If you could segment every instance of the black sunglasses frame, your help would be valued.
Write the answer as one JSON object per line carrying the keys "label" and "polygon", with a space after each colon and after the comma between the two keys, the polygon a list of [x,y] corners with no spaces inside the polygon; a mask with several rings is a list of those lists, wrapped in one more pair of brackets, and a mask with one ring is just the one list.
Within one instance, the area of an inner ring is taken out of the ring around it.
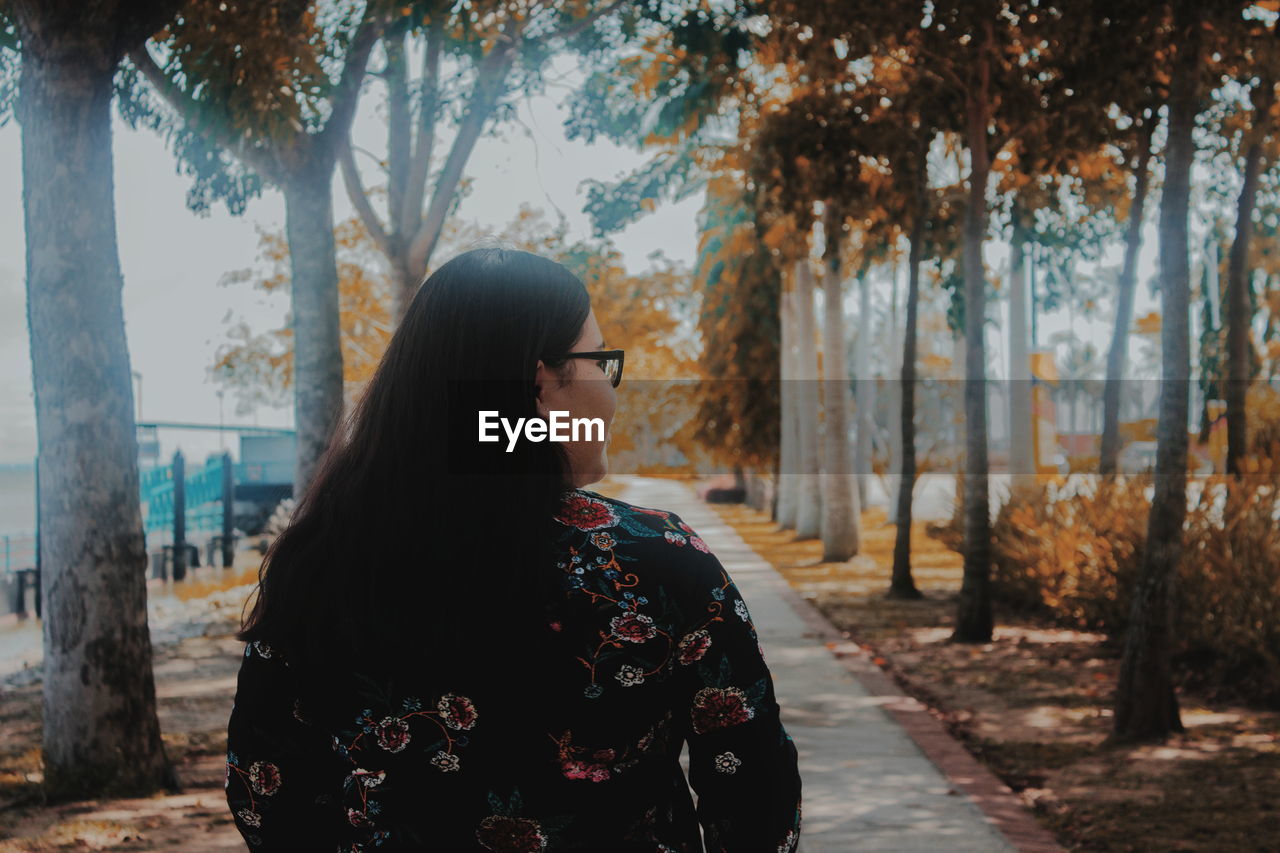
{"label": "black sunglasses frame", "polygon": [[616,388],[620,383],[623,373],[625,351],[621,349],[585,352],[573,352],[565,354],[564,358],[588,358],[601,363],[602,371],[604,367],[603,362],[616,359],[618,363],[618,371],[616,377],[611,380],[612,387]]}

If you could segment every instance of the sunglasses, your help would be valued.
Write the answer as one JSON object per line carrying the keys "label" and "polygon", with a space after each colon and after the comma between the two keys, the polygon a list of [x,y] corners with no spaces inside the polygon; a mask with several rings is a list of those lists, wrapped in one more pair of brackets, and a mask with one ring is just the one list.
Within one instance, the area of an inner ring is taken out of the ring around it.
{"label": "sunglasses", "polygon": [[572,352],[565,354],[564,358],[586,358],[596,361],[613,387],[618,387],[622,377],[624,358],[624,350],[616,349],[612,350],[585,352]]}

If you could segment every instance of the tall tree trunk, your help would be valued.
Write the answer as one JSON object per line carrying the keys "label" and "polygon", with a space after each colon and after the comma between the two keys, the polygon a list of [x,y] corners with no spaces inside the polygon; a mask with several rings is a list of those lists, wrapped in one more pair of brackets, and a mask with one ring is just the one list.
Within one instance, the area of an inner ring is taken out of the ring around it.
{"label": "tall tree trunk", "polygon": [[818,417],[820,413],[813,275],[809,260],[805,258],[795,263],[796,362],[796,386],[799,432],[799,494],[797,510],[796,537],[800,539],[818,538],[821,533],[821,488],[819,479],[821,447]]}
{"label": "tall tree trunk", "polygon": [[789,273],[783,272],[783,288],[780,298],[780,313],[781,345],[780,349],[782,385],[780,391],[781,412],[779,470],[777,478],[777,521],[780,529],[794,529],[799,505],[799,428],[798,385],[795,373],[795,348],[796,326],[794,296]]}
{"label": "tall tree trunk", "polygon": [[914,582],[910,566],[914,484],[916,476],[915,421],[915,399],[920,269],[923,255],[924,232],[927,215],[927,146],[923,146],[917,154],[917,202],[911,229],[908,265],[908,289],[906,299],[906,316],[900,386],[901,477],[897,499],[894,557],[889,597],[900,599],[918,599],[922,597]]}
{"label": "tall tree trunk", "polygon": [[1015,492],[1035,484],[1036,472],[1032,439],[1032,391],[1031,384],[1026,271],[1025,256],[1026,232],[1018,210],[1015,215],[1011,253],[1009,313],[1009,350],[1010,356],[1008,405],[1010,442],[1009,466],[1011,479],[1011,487]]}
{"label": "tall tree trunk", "polygon": [[964,551],[963,581],[959,595],[953,642],[989,643],[993,628],[990,589],[990,577],[992,554],[988,480],[988,448],[985,377],[986,363],[984,337],[986,306],[985,289],[986,283],[982,252],[988,217],[986,192],[990,168],[988,145],[991,27],[987,22],[986,46],[977,61],[975,88],[967,93],[968,144],[971,164],[968,195],[963,226],[965,354],[964,410],[965,414]]}
{"label": "tall tree trunk", "polygon": [[1236,234],[1230,251],[1226,298],[1226,344],[1227,378],[1225,392],[1227,427],[1227,473],[1233,475],[1242,473],[1242,462],[1246,454],[1248,429],[1246,403],[1251,371],[1249,329],[1250,321],[1248,285],[1249,279],[1249,248],[1253,230],[1252,218],[1258,187],[1262,155],[1262,144],[1269,112],[1274,99],[1274,85],[1265,75],[1255,96],[1255,125],[1251,133],[1252,138],[1246,153],[1242,187],[1238,201]]}
{"label": "tall tree trunk", "polygon": [[1173,731],[1183,731],[1171,672],[1171,592],[1182,556],[1186,499],[1190,362],[1189,315],[1190,289],[1188,226],[1191,168],[1195,151],[1192,133],[1198,108],[1200,60],[1199,8],[1190,0],[1176,3],[1175,22],[1176,52],[1170,90],[1168,135],[1164,186],[1160,206],[1160,274],[1162,305],[1162,377],[1154,490],[1144,554],[1133,598],[1117,686],[1113,736],[1120,741],[1164,739]]}
{"label": "tall tree trunk", "polygon": [[[889,434],[889,452],[890,460],[886,477],[888,497],[885,520],[889,524],[896,524],[902,482],[900,472],[902,467],[903,435],[899,427],[903,402],[903,389],[900,382],[887,381],[887,386],[890,399],[889,410],[890,425]],[[896,354],[904,352],[904,331],[899,323],[898,292],[899,266],[896,259],[892,266],[892,281],[890,315],[891,338],[889,351]],[[891,369],[887,375],[892,376]]]}
{"label": "tall tree trunk", "polygon": [[950,435],[952,440],[952,446],[957,449],[952,465],[954,476],[954,497],[950,527],[963,530],[965,498],[964,493],[964,471],[966,455],[964,449],[964,408],[965,338],[961,331],[951,330],[952,357],[950,371],[951,377],[948,396],[948,404],[951,421]]}
{"label": "tall tree trunk", "polygon": [[874,414],[876,407],[876,383],[871,374],[872,324],[871,294],[868,266],[865,262],[861,267],[857,278],[859,289],[858,339],[855,352],[856,364],[856,412],[857,426],[854,465],[859,506],[865,506],[868,500],[868,488],[873,475],[873,441],[875,425]]}
{"label": "tall tree trunk", "polygon": [[1151,139],[1158,119],[1153,109],[1152,115],[1146,118],[1139,139],[1138,161],[1135,170],[1135,190],[1130,209],[1126,232],[1125,254],[1118,286],[1116,314],[1106,368],[1106,380],[1104,384],[1103,421],[1100,455],[1100,473],[1104,476],[1116,475],[1120,443],[1119,428],[1123,378],[1127,357],[1129,329],[1132,319],[1136,287],[1138,258],[1141,247],[1141,233],[1149,184],[1149,167],[1151,156]]}
{"label": "tall tree trunk", "polygon": [[108,795],[138,795],[178,784],[160,738],[147,616],[145,543],[139,505],[138,455],[115,220],[110,106],[119,35],[110,9],[99,9],[97,20],[65,4],[23,4],[16,9],[23,45],[20,103],[28,316],[40,462],[38,473],[44,660],[43,691],[44,793],[52,800]]}
{"label": "tall tree trunk", "polygon": [[342,415],[343,405],[343,366],[340,334],[338,281],[332,217],[332,160],[317,156],[308,159],[305,165],[290,173],[283,183],[286,206],[286,227],[292,270],[291,305],[294,352],[295,417],[297,436],[297,452],[294,486],[294,497],[303,495]]}
{"label": "tall tree trunk", "polygon": [[850,387],[845,355],[846,344],[840,247],[843,218],[828,200],[824,231],[826,240],[822,285],[824,297],[823,354],[823,402],[825,422],[821,479],[821,535],[823,543],[823,562],[845,562],[858,552],[860,511],[857,491],[853,478],[853,460],[848,436],[850,416]]}

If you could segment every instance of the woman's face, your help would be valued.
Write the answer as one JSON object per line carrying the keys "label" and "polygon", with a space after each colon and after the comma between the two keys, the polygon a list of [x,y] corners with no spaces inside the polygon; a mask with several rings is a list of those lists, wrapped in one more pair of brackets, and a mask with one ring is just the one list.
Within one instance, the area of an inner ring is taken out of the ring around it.
{"label": "woman's face", "polygon": [[[549,419],[551,411],[567,411],[570,418],[600,418],[604,424],[603,440],[584,440],[597,437],[592,430],[580,430],[578,441],[562,442],[569,460],[573,487],[581,487],[601,480],[608,472],[607,448],[612,420],[616,409],[616,394],[600,363],[592,359],[574,358],[567,361],[562,374],[549,368],[540,359],[537,365],[536,383],[538,390],[537,404],[540,418]],[[588,352],[607,349],[595,316],[591,310],[571,351]]]}

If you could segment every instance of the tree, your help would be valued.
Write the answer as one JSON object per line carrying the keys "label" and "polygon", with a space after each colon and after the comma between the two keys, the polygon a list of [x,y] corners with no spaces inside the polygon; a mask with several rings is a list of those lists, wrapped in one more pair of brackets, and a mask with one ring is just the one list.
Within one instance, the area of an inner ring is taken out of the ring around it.
{"label": "tree", "polygon": [[233,207],[243,204],[244,171],[284,192],[291,271],[291,314],[296,345],[295,420],[298,440],[293,493],[303,493],[343,411],[343,386],[338,283],[332,220],[332,175],[353,118],[368,58],[389,16],[380,0],[370,0],[358,9],[286,0],[188,0],[181,15],[156,37],[163,66],[141,45],[129,53],[133,64],[178,117],[186,137],[173,127],[173,120],[136,94],[136,118],[169,132],[171,140],[199,139],[178,149],[186,167],[198,176],[191,203],[199,207],[220,196]]}
{"label": "tree", "polygon": [[[783,371],[780,295],[781,285],[779,273],[757,227],[754,196],[744,190],[740,174],[726,171],[707,182],[707,198],[699,217],[699,251],[693,279],[703,287],[698,326],[702,344],[701,367],[706,377],[700,396],[697,438],[705,447],[712,448],[719,463],[772,471],[779,462],[780,417],[790,415],[791,382],[778,383]],[[794,461],[784,457],[780,464],[786,476],[794,470]],[[779,408],[789,406],[784,415]]]}
{"label": "tree", "polygon": [[[344,390],[345,401],[351,405],[376,368],[393,331],[390,309],[392,286],[383,269],[377,248],[358,218],[351,218],[334,228],[337,267]],[[282,328],[263,331],[256,330],[242,317],[228,328],[229,342],[219,346],[211,372],[215,380],[238,393],[238,412],[249,412],[254,404],[283,405],[294,388],[294,331],[291,322]],[[255,288],[265,293],[289,293],[291,265],[288,239],[282,231],[260,233],[260,259],[270,266],[266,271],[239,270],[223,276],[223,285],[252,282]]]}
{"label": "tree", "polygon": [[820,476],[822,460],[821,432],[818,418],[820,413],[819,374],[817,343],[817,327],[814,302],[814,273],[808,255],[793,260],[791,271],[791,286],[795,318],[796,344],[794,381],[799,429],[798,449],[799,475],[797,482],[799,490],[796,525],[796,539],[819,538],[822,533],[822,485]]}
{"label": "tree", "polygon": [[130,365],[125,333],[115,219],[110,111],[115,73],[122,56],[175,13],[176,1],[98,2],[90,15],[80,3],[59,0],[13,0],[5,10],[13,15],[22,58],[17,113],[21,125],[28,318],[38,431],[44,649],[43,700],[44,789],[49,800],[144,794],[163,786],[175,789],[178,781],[160,739],[146,603],[145,542],[138,500],[139,480]]}
{"label": "tree", "polygon": [[1136,286],[1138,259],[1150,180],[1150,163],[1152,156],[1152,137],[1159,118],[1152,110],[1141,118],[1136,137],[1136,158],[1133,162],[1134,188],[1128,214],[1123,265],[1117,283],[1117,304],[1112,337],[1107,357],[1103,407],[1103,429],[1100,448],[1100,473],[1105,476],[1115,475],[1120,447],[1120,408],[1124,369],[1126,363]]}
{"label": "tree", "polygon": [[[807,234],[816,223],[815,203],[822,200],[824,241],[822,287],[824,296],[822,411],[824,418],[820,474],[821,518],[819,530],[824,546],[824,560],[842,562],[857,554],[860,537],[860,510],[854,475],[865,473],[854,468],[855,458],[849,440],[851,398],[846,353],[843,282],[846,268],[842,254],[848,238],[845,210],[859,209],[871,180],[850,129],[861,121],[861,104],[849,96],[812,86],[797,86],[791,99],[766,113],[751,141],[753,182],[761,188],[758,199],[766,217]],[[873,253],[867,250],[870,234],[862,234],[862,276]],[[803,418],[807,416],[809,387],[797,385]],[[801,322],[807,309],[803,286],[796,290]],[[796,283],[803,285],[808,259],[800,258]],[[807,345],[802,326],[797,333],[802,355]],[[870,406],[866,399],[859,399],[860,414]]]}
{"label": "tree", "polygon": [[914,162],[894,171],[912,202],[907,214],[909,220],[908,285],[905,307],[906,313],[900,377],[900,420],[901,446],[900,479],[895,516],[896,530],[892,572],[888,597],[907,600],[919,599],[923,596],[915,585],[910,566],[914,484],[917,474],[915,414],[917,367],[917,351],[920,275],[925,246],[925,225],[930,216],[928,180],[928,143],[922,134],[908,152]]}
{"label": "tree", "polygon": [[[823,560],[829,562],[845,562],[858,552],[860,543],[860,505],[855,476],[864,474],[860,469],[854,473],[848,436],[850,420],[850,387],[845,355],[846,345],[843,290],[842,244],[844,240],[845,218],[842,207],[834,198],[828,198],[824,204],[824,241],[822,289],[824,298],[823,339],[823,398],[824,434],[822,484],[822,520]],[[859,441],[863,438],[871,408],[866,398],[858,399],[859,421]],[[865,279],[865,263],[860,278]],[[866,308],[859,315],[865,320]],[[865,344],[865,336],[858,343]]]}
{"label": "tree", "polygon": [[1174,59],[1171,75],[1164,189],[1160,204],[1160,280],[1162,307],[1162,374],[1154,490],[1145,549],[1132,605],[1117,687],[1113,735],[1118,740],[1159,739],[1183,728],[1173,687],[1171,665],[1171,586],[1182,554],[1183,524],[1186,513],[1186,495],[1190,361],[1189,319],[1190,277],[1187,237],[1191,165],[1196,151],[1192,133],[1198,111],[1202,55],[1202,15],[1198,4],[1187,0],[1173,0],[1173,32],[1170,37]]}
{"label": "tree", "polygon": [[[344,141],[339,158],[346,192],[394,273],[394,316],[398,322],[427,271],[449,217],[456,209],[468,160],[485,129],[512,113],[511,96],[541,87],[541,67],[555,47],[574,46],[589,54],[605,40],[595,29],[624,4],[619,0],[580,0],[570,3],[506,0],[459,4],[439,1],[420,3],[383,35],[385,65],[377,75],[385,85],[388,134],[384,164],[386,209],[379,217],[371,192],[365,188],[350,143]],[[423,38],[422,71],[416,78],[409,69],[411,37]],[[451,123],[454,135],[446,157],[436,166],[437,146]],[[444,73],[447,58],[461,66],[452,74]],[[467,65],[473,69],[469,76],[461,72]]]}
{"label": "tree", "polygon": [[1251,22],[1247,36],[1246,65],[1254,82],[1250,95],[1253,108],[1249,127],[1244,139],[1242,183],[1237,202],[1236,231],[1230,250],[1226,292],[1226,375],[1225,390],[1227,429],[1227,473],[1241,475],[1248,446],[1248,430],[1246,400],[1253,373],[1248,283],[1254,211],[1264,164],[1265,143],[1274,126],[1275,89],[1280,53],[1276,46],[1277,31],[1264,26],[1261,22]]}
{"label": "tree", "polygon": [[[659,259],[645,274],[629,275],[617,249],[607,240],[571,242],[565,222],[549,223],[540,211],[524,207],[501,232],[455,220],[448,222],[441,244],[449,252],[482,242],[495,242],[556,259],[580,277],[590,291],[598,319],[610,340],[628,352],[628,381],[619,388],[619,412],[609,450],[616,465],[642,465],[644,448],[637,445],[637,434],[672,447],[691,460],[697,458],[691,435],[695,428],[688,380],[694,373],[695,349],[676,332],[691,319],[693,299],[688,271]],[[377,366],[393,331],[391,315],[396,280],[388,272],[380,250],[357,216],[335,227],[334,239],[337,246],[345,393],[354,402]],[[274,403],[286,398],[295,383],[293,330],[290,326],[262,331],[239,319],[227,330],[230,341],[219,348],[212,371],[216,380],[237,391],[242,406],[255,401]],[[224,277],[227,284],[251,281],[263,293],[281,292],[290,286],[287,238],[279,232],[265,232],[261,239],[265,270],[239,270]]]}

